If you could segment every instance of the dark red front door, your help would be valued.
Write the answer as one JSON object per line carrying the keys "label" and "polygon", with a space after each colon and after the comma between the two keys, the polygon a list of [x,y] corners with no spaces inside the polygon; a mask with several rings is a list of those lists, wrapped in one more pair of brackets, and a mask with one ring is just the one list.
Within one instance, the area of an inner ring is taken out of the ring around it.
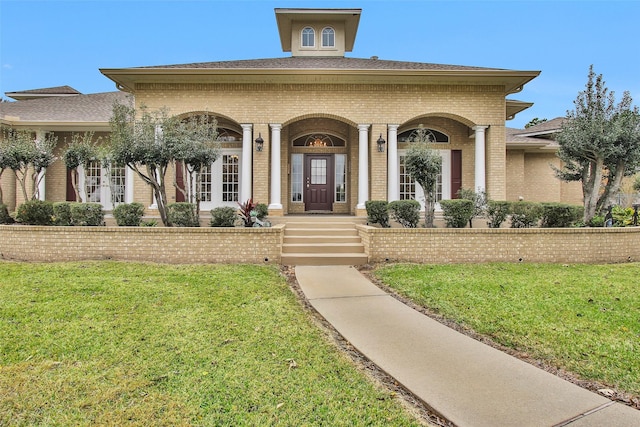
{"label": "dark red front door", "polygon": [[331,211],[333,203],[333,155],[327,154],[309,154],[305,156],[305,175],[304,179],[305,191],[305,211]]}

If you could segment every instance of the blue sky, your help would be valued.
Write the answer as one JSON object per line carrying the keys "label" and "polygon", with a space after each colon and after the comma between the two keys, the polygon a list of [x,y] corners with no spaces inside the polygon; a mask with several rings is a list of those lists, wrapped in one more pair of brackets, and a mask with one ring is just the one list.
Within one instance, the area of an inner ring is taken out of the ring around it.
{"label": "blue sky", "polygon": [[348,56],[366,58],[375,55],[382,59],[491,67],[519,70],[539,70],[543,73],[527,85],[521,93],[510,95],[512,99],[534,102],[534,106],[506,124],[511,127],[521,127],[534,117],[551,119],[565,114],[586,82],[589,65],[593,64],[597,73],[603,75],[608,87],[620,96],[624,90],[630,91],[637,106],[640,102],[640,1],[503,0],[485,1],[440,0],[332,1],[166,0],[111,0],[42,1],[32,0],[0,0],[0,93],[65,85],[69,85],[84,93],[114,91],[115,85],[99,72],[99,68],[112,68],[290,56],[281,50],[274,13],[276,7],[339,8],[362,8],[362,14],[354,49]]}

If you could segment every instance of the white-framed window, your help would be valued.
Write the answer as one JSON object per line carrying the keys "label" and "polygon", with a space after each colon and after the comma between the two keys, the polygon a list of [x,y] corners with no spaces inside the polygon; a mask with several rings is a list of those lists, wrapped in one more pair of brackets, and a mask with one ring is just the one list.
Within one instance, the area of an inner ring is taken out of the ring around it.
{"label": "white-framed window", "polygon": [[201,210],[209,210],[216,207],[225,206],[237,207],[240,195],[241,161],[242,149],[222,149],[219,158],[209,166],[203,169],[199,191],[200,192]]}
{"label": "white-framed window", "polygon": [[93,161],[85,168],[80,165],[78,169],[79,175],[79,181],[78,183],[80,196],[84,202],[99,203],[103,205],[104,209],[109,210],[113,209],[118,204],[128,202],[131,197],[128,193],[128,184],[132,178],[128,168],[123,165],[112,165],[109,167],[104,167],[100,161]]}
{"label": "white-framed window", "polygon": [[[399,192],[399,196],[400,200],[405,200],[414,199],[419,201],[421,205],[421,209],[424,209],[424,192],[422,188],[418,183],[414,181],[406,171],[404,164],[406,156],[406,150],[398,150]],[[436,187],[436,201],[451,199],[451,150],[434,150],[439,153],[442,159],[442,170],[438,177]],[[436,210],[440,209],[439,203],[436,203]]]}
{"label": "white-framed window", "polygon": [[347,187],[346,164],[346,154],[335,154],[335,192],[334,199],[336,203],[342,203],[346,202]]}
{"label": "white-framed window", "polygon": [[291,163],[291,202],[303,202],[303,154],[292,154]]}
{"label": "white-framed window", "polygon": [[315,47],[315,30],[311,27],[306,27],[302,29],[301,36],[301,43],[302,47]]}
{"label": "white-framed window", "polygon": [[322,47],[325,48],[330,48],[335,47],[335,31],[333,28],[329,27],[325,27],[322,31]]}

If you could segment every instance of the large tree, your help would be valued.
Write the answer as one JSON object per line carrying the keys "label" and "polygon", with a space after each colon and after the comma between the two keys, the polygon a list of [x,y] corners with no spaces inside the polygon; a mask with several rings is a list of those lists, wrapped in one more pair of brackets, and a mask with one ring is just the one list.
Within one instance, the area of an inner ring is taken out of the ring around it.
{"label": "large tree", "polygon": [[596,75],[591,65],[585,91],[580,92],[574,103],[575,109],[568,112],[557,139],[560,146],[557,154],[563,163],[563,167],[556,170],[557,176],[566,181],[580,181],[582,186],[584,210],[584,221],[588,224],[595,215],[612,203],[613,198],[619,190],[623,178],[634,174],[640,166],[640,114],[637,107],[633,107],[630,94],[625,92],[620,102],[616,104],[614,93],[609,91],[601,75]]}
{"label": "large tree", "polygon": [[170,117],[165,109],[151,111],[142,106],[138,111],[131,106],[116,103],[113,108],[113,115],[111,121],[111,162],[128,166],[146,183],[152,188],[161,221],[166,226],[171,226],[167,213],[168,201],[166,191],[168,181],[167,174],[169,167],[181,162],[189,166],[191,171],[201,170],[205,163],[217,159],[218,145],[215,141],[217,133],[217,122],[213,120],[180,120],[176,117]]}
{"label": "large tree", "polygon": [[437,180],[442,168],[442,157],[430,146],[436,139],[430,131],[420,126],[417,130],[412,133],[409,139],[410,146],[405,157],[405,168],[407,172],[422,188],[424,192],[425,202],[425,227],[429,228],[433,228],[436,199],[436,190]]}
{"label": "large tree", "polygon": [[12,170],[20,185],[24,200],[39,199],[39,184],[44,178],[47,169],[56,159],[53,153],[58,138],[50,133],[45,133],[43,138],[37,139],[34,131],[3,127],[1,131],[0,157],[1,161],[0,174],[5,170]]}

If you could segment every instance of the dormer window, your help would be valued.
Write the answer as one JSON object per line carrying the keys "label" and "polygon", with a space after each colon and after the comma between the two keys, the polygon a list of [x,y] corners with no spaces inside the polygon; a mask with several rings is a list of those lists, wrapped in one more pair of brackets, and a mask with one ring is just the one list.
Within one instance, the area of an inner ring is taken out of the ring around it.
{"label": "dormer window", "polygon": [[335,31],[332,27],[327,27],[322,30],[322,47],[325,48],[331,48],[335,47]]}
{"label": "dormer window", "polygon": [[301,34],[302,36],[302,47],[314,47],[315,45],[315,32],[313,28],[309,27],[304,27]]}

